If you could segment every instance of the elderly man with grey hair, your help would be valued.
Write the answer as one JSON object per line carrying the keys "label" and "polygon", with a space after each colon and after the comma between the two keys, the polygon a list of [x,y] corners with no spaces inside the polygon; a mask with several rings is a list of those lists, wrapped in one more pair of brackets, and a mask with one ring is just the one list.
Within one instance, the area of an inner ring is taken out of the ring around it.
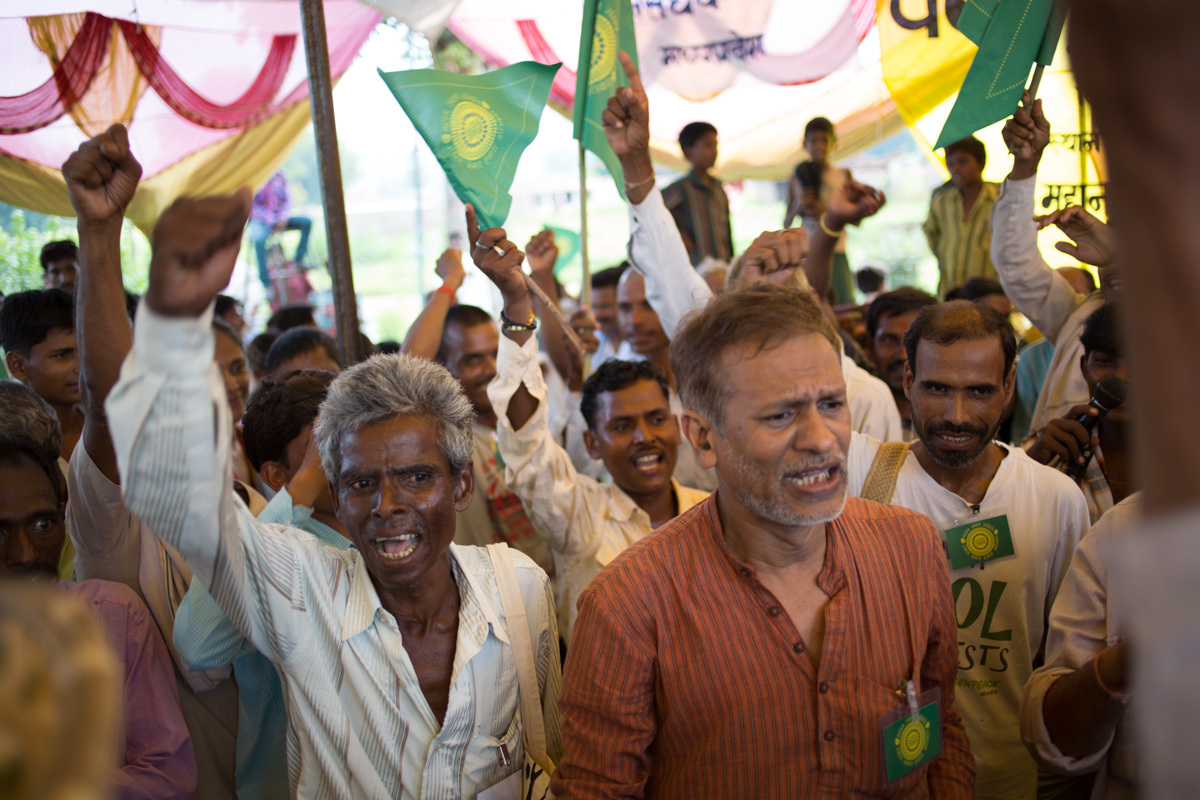
{"label": "elderly man with grey hair", "polygon": [[60,455],[62,438],[61,427],[53,408],[41,397],[22,383],[12,380],[2,380],[0,384],[0,435],[22,435],[28,437],[56,459],[61,461]]}
{"label": "elderly man with grey hair", "polygon": [[[470,466],[472,409],[460,386],[443,367],[405,355],[379,356],[346,370],[330,387],[312,438],[330,483],[334,509],[356,549],[336,551],[299,529],[260,523],[230,490],[228,437],[212,435],[229,425],[223,385],[213,361],[212,302],[232,271],[250,202],[245,191],[233,196],[178,201],[161,216],[154,233],[149,289],[134,329],[134,345],[107,406],[127,506],[179,552],[241,633],[280,669],[288,714],[289,794],[302,798],[470,798],[502,782],[519,784],[524,750],[517,662],[526,652],[537,682],[526,694],[527,707],[540,709],[551,760],[562,754],[556,703],[561,677],[553,598],[547,577],[531,560],[514,551],[509,559],[527,620],[505,620],[491,552],[452,544],[456,512],[468,507],[474,488]],[[533,652],[518,650],[522,627],[527,626]]]}

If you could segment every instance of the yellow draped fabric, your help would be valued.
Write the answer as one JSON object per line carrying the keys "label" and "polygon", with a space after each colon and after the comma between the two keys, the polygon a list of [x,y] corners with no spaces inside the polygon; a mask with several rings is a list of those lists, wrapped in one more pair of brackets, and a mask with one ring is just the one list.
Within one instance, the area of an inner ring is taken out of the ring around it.
{"label": "yellow draped fabric", "polygon": [[[148,236],[162,211],[176,198],[183,195],[196,196],[229,193],[243,186],[259,187],[278,168],[310,120],[310,106],[307,98],[238,134],[233,135],[195,153],[142,182],[127,212],[128,218]],[[11,205],[60,216],[75,216],[68,198],[65,182],[59,170],[9,156],[0,159],[0,200]]]}
{"label": "yellow draped fabric", "polygon": [[149,234],[162,211],[176,198],[182,196],[201,196],[230,193],[243,186],[257,187],[262,185],[282,163],[299,137],[311,120],[310,104],[307,98],[269,117],[260,123],[197,152],[174,164],[141,184],[128,210],[128,216],[144,233]]}
{"label": "yellow draped fabric", "polygon": [[[128,210],[127,217],[148,236],[161,213],[176,197],[229,193],[243,186],[260,186],[279,167],[310,120],[310,105],[307,97],[255,125],[196,152],[156,174],[142,181]],[[115,121],[130,125],[136,107],[147,87],[125,40],[114,23],[107,56],[84,98],[67,110],[81,132],[80,142],[102,132]],[[74,215],[60,170],[7,155],[0,157],[0,201],[39,212],[68,217]],[[83,13],[28,18],[27,22],[35,44],[46,54],[53,67],[57,65],[83,24]],[[158,45],[162,30],[145,26],[150,38]]]}
{"label": "yellow draped fabric", "polygon": [[[821,98],[798,108],[782,108],[774,110],[772,116],[754,129],[736,136],[722,137],[720,141],[721,155],[715,173],[720,180],[733,181],[747,179],[784,180],[789,177],[796,164],[809,158],[801,144],[805,124],[818,113],[828,116],[834,124],[837,136],[836,149],[831,156],[836,160],[847,158],[902,130],[906,125],[897,107],[879,80],[879,66],[877,62],[861,70],[843,72],[833,79]],[[652,137],[650,144],[653,161],[681,172],[690,170],[676,141]],[[875,102],[863,104],[864,93],[878,94]]]}

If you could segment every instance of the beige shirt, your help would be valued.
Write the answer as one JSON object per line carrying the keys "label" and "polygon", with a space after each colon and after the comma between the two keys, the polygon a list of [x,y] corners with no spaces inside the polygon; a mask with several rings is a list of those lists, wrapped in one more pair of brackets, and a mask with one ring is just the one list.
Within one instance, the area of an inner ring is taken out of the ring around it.
{"label": "beige shirt", "polygon": [[841,356],[843,376],[846,384],[847,398],[851,413],[852,430],[882,441],[903,441],[904,431],[896,402],[887,384],[860,367],[843,352]]}
{"label": "beige shirt", "polygon": [[[555,589],[558,601],[559,628],[567,642],[577,613],[576,600],[595,576],[623,550],[652,532],[650,517],[618,486],[601,483],[576,471],[568,454],[554,441],[548,426],[547,390],[538,365],[536,342],[532,337],[520,348],[509,337],[501,337],[497,366],[497,377],[487,388],[499,421],[498,437],[508,484],[520,497],[545,536],[556,563]],[[537,410],[520,431],[514,431],[508,420],[508,404],[522,383],[539,402]],[[703,500],[709,493],[684,487],[672,481],[679,514]]]}
{"label": "beige shirt", "polygon": [[1081,775],[1100,770],[1093,798],[1116,800],[1139,797],[1140,782],[1135,731],[1136,699],[1129,707],[1111,732],[1106,744],[1096,752],[1080,758],[1067,757],[1052,741],[1042,713],[1046,694],[1055,681],[1084,667],[1102,650],[1118,642],[1127,631],[1114,605],[1110,601],[1110,574],[1113,570],[1114,544],[1140,533],[1140,493],[1123,500],[1102,517],[1077,546],[1068,572],[1059,590],[1049,620],[1045,663],[1034,672],[1025,686],[1021,709],[1021,736],[1040,764],[1057,772]]}

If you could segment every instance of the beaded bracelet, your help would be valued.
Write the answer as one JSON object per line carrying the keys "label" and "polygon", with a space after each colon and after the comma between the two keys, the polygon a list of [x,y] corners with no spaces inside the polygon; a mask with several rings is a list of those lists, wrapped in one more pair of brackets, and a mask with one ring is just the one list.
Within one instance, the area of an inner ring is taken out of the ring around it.
{"label": "beaded bracelet", "polygon": [[537,320],[535,314],[530,310],[529,319],[527,323],[522,323],[514,322],[506,316],[502,309],[500,313],[501,330],[508,332],[519,332],[532,331],[537,328]]}

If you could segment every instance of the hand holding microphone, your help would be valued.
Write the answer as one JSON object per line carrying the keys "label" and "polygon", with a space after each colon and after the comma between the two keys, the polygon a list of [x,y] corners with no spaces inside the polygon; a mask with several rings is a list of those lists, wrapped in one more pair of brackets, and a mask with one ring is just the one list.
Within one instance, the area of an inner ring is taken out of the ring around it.
{"label": "hand holding microphone", "polygon": [[1109,412],[1123,404],[1127,400],[1128,388],[1126,381],[1116,376],[1111,376],[1098,383],[1093,396],[1087,405],[1073,407],[1067,416],[1051,421],[1027,453],[1037,461],[1062,470],[1075,481],[1080,480],[1086,472],[1098,442],[1095,432],[1100,422]]}

